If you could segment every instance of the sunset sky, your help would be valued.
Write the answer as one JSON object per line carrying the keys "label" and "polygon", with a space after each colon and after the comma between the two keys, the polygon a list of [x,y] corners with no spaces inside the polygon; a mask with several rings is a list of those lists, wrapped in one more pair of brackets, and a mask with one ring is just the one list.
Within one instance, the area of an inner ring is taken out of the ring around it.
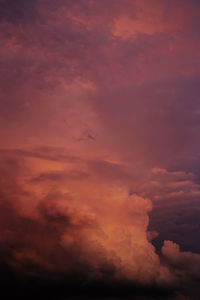
{"label": "sunset sky", "polygon": [[111,299],[200,300],[200,110],[200,0],[0,0],[0,219],[0,250],[1,290],[5,288],[9,299],[10,291],[14,292],[16,299],[38,299],[41,295],[46,299]]}

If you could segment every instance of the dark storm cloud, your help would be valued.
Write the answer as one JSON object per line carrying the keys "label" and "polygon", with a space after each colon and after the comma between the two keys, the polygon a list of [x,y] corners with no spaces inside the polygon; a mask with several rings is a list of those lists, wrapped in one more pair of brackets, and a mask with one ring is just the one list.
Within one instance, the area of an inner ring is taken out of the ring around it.
{"label": "dark storm cloud", "polygon": [[66,173],[64,172],[55,172],[41,173],[39,176],[32,179],[32,182],[40,182],[40,183],[44,181],[58,181],[58,182],[63,180],[63,179],[67,180],[66,179],[80,180],[83,179],[88,178],[89,174],[79,171],[74,171]]}
{"label": "dark storm cloud", "polygon": [[65,152],[65,149],[53,147],[41,147],[32,151],[28,150],[16,149],[0,149],[0,153],[4,155],[10,155],[14,157],[15,156],[20,156],[23,158],[29,157],[36,158],[40,158],[45,160],[65,162],[74,162],[79,160],[79,158],[71,155],[67,155]]}
{"label": "dark storm cloud", "polygon": [[[153,81],[145,87],[144,83],[141,87],[124,87],[114,91],[107,90],[107,92],[99,97],[98,105],[101,118],[116,132],[115,139],[118,145],[118,141],[123,149],[124,146],[123,152],[127,151],[127,155],[131,160],[131,152],[139,157],[153,160],[153,164],[159,161],[160,165],[171,167],[176,162],[176,167],[187,165],[198,158],[199,139],[199,111],[200,107],[199,100],[200,91],[199,86],[199,73],[194,76],[178,76],[173,78],[163,79],[157,81]],[[105,96],[109,98],[108,102],[101,101]]]}
{"label": "dark storm cloud", "polygon": [[36,16],[37,16],[37,7],[38,1],[36,0],[28,0],[30,1],[22,0],[16,0],[18,1],[12,0],[1,0],[0,3],[0,22],[6,21],[9,22],[14,23],[23,24],[29,21],[33,21]]}
{"label": "dark storm cloud", "polygon": [[[9,275],[6,284],[30,288],[29,295],[42,288],[45,298],[48,288],[53,295],[86,294],[94,298],[97,293],[117,297],[129,296],[135,299],[175,299],[167,291],[184,294],[193,300],[198,297],[199,263],[199,255],[183,253],[172,243],[165,243],[162,251],[166,267],[161,276],[173,278],[172,284],[167,287],[154,282],[159,278],[161,265],[153,247],[146,239],[151,240],[156,231],[161,231],[156,240],[170,239],[181,243],[181,249],[200,249],[195,240],[199,235],[198,209],[199,187],[198,183],[200,91],[199,86],[199,14],[197,1],[156,1],[102,0],[96,1],[52,0],[0,0],[0,36],[2,43],[0,54],[1,72],[0,131],[1,147],[0,203],[1,259],[2,269]],[[125,260],[126,270],[133,272],[133,280],[116,279],[116,265],[121,267],[120,259],[107,259],[105,249],[97,241],[102,232],[99,223],[105,227],[105,235],[111,235],[111,250],[114,238],[114,252],[122,252],[122,259],[132,253],[130,262]],[[155,209],[150,216],[153,220],[151,231],[145,232],[151,205],[149,198],[155,203]],[[153,277],[150,284],[143,283],[145,275]],[[194,287],[196,295],[190,289],[183,291],[186,285]],[[153,167],[157,167],[157,177],[150,173]],[[110,230],[117,226],[117,231],[110,234]],[[94,212],[91,207],[95,209],[98,220],[94,219]],[[141,284],[136,282],[141,275]],[[184,233],[191,236],[183,238]],[[124,229],[127,223],[128,233]],[[139,272],[134,273],[140,265]]]}

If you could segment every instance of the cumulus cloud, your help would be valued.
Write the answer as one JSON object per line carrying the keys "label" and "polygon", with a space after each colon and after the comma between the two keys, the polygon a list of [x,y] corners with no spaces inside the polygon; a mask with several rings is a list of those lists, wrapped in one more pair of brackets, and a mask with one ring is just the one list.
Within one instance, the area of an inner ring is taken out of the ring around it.
{"label": "cumulus cloud", "polygon": [[[132,280],[136,285],[147,282],[152,285],[152,276],[156,276],[154,268],[159,269],[159,260],[154,252],[154,248],[146,239],[145,233],[148,222],[147,212],[151,209],[151,201],[135,195],[129,196],[125,188],[114,186],[110,187],[110,183],[102,182],[96,182],[93,178],[85,190],[86,177],[81,178],[67,177],[63,180],[58,180],[54,177],[49,179],[56,184],[50,187],[48,183],[49,177],[45,180],[39,176],[37,181],[32,181],[33,187],[27,179],[31,174],[25,164],[30,164],[27,158],[20,158],[21,153],[17,155],[6,153],[1,160],[1,243],[1,265],[6,265],[7,269],[18,273],[30,279],[36,278],[48,283],[54,278],[59,279],[67,284],[71,283],[80,285],[78,278],[85,284],[90,286],[96,281],[104,285],[104,280],[120,282]],[[75,191],[74,186],[78,181],[79,190]],[[75,275],[79,274],[77,279]],[[99,187],[101,185],[101,193]],[[146,268],[148,265],[148,273]]]}
{"label": "cumulus cloud", "polygon": [[[57,290],[56,285],[72,285],[68,293],[74,293],[73,286],[77,287],[86,294],[101,287],[104,289],[107,284],[113,296],[117,292],[124,294],[126,289],[128,294],[143,295],[142,288],[153,297],[168,297],[181,287],[183,282],[189,282],[200,275],[197,265],[199,258],[198,254],[180,252],[178,245],[169,241],[164,243],[161,259],[150,241],[158,236],[157,232],[147,230],[149,221],[148,213],[153,209],[150,199],[130,193],[124,184],[117,185],[111,180],[97,172],[88,161],[82,162],[84,171],[89,176],[70,176],[71,173],[75,174],[80,166],[75,160],[70,160],[72,171],[62,170],[57,171],[57,176],[42,175],[38,164],[37,172],[30,169],[32,156],[32,151],[29,155],[14,151],[2,154],[1,165],[1,265],[8,270],[27,277],[28,281],[24,288],[28,288],[30,284],[41,291],[41,286],[36,283],[32,284],[32,280],[40,280],[48,285],[52,284]],[[44,158],[41,152],[35,159],[44,162],[53,158],[47,152]],[[54,171],[58,166],[58,161],[54,160]],[[19,280],[19,286],[23,283]],[[65,162],[65,155],[62,160]],[[52,161],[50,167],[53,168]]]}
{"label": "cumulus cloud", "polygon": [[179,245],[170,241],[165,241],[162,250],[162,254],[166,263],[167,263],[169,267],[178,279],[180,286],[182,290],[178,299],[191,299],[199,299],[199,288],[198,286],[200,278],[200,269],[199,265],[200,259],[200,254],[196,254],[191,252],[181,252]]}

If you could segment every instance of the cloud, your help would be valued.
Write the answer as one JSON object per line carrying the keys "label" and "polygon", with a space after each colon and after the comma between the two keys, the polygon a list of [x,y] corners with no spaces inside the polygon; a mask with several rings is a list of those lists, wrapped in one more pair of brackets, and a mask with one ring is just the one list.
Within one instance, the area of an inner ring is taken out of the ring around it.
{"label": "cloud", "polygon": [[[67,284],[71,283],[80,286],[80,292],[83,287],[78,283],[73,274],[78,274],[78,278],[82,278],[83,284],[89,287],[97,284],[105,286],[107,279],[110,286],[119,284],[123,290],[127,285],[134,289],[140,294],[140,287],[146,284],[157,293],[160,289],[164,291],[172,279],[168,269],[160,264],[159,258],[156,254],[153,246],[147,241],[146,232],[148,224],[148,218],[147,214],[152,208],[150,200],[129,193],[125,187],[121,187],[95,176],[88,181],[88,177],[68,177],[63,173],[63,180],[49,179],[57,184],[48,186],[49,176],[44,181],[41,175],[36,181],[27,181],[27,175],[30,179],[31,174],[28,170],[30,163],[27,156],[21,158],[21,153],[9,152],[2,155],[1,164],[1,245],[0,250],[2,254],[0,263],[9,270],[28,278],[28,287],[34,278],[50,284],[53,278]],[[77,186],[77,179],[79,188],[75,191],[74,187]],[[72,168],[77,169],[75,162]],[[41,156],[36,158],[41,161]]]}
{"label": "cloud", "polygon": [[199,227],[199,211],[198,207],[199,191],[198,176],[194,173],[186,171],[180,171],[154,168],[150,177],[150,180],[142,185],[140,189],[144,195],[149,197],[152,199],[154,208],[150,215],[150,230],[159,230],[159,235],[153,242],[159,249],[165,239],[167,239],[175,241],[181,245],[181,249],[189,251],[192,248],[194,252],[199,252],[199,248],[195,241],[194,235],[198,235]]}
{"label": "cloud", "polygon": [[181,294],[183,298],[185,297],[189,299],[199,299],[199,291],[198,284],[200,277],[200,269],[199,267],[200,255],[190,252],[181,252],[179,247],[177,244],[170,241],[165,241],[162,250],[162,254],[166,262],[173,271],[173,272],[179,280],[180,285],[183,290]]}
{"label": "cloud", "polygon": [[32,1],[32,0],[28,2],[23,0],[19,0],[18,2],[11,0],[1,0],[0,3],[1,10],[0,19],[1,22],[8,21],[6,22],[17,23],[25,23],[29,21],[33,21],[35,17],[37,14],[37,5],[38,1]]}
{"label": "cloud", "polygon": [[[10,151],[1,153],[1,225],[1,264],[8,274],[14,271],[17,275],[18,288],[26,290],[34,287],[39,294],[46,290],[45,286],[53,286],[57,292],[60,288],[59,295],[76,294],[74,287],[78,288],[80,293],[94,295],[100,288],[102,297],[107,294],[106,289],[113,296],[117,294],[126,295],[144,296],[144,299],[151,299],[151,296],[147,297],[146,292],[156,299],[161,297],[169,299],[182,288],[183,282],[189,282],[200,275],[197,265],[199,254],[181,252],[177,244],[166,240],[162,249],[162,256],[159,257],[150,241],[158,236],[157,232],[147,230],[149,221],[148,214],[152,208],[151,200],[129,192],[126,186],[117,184],[112,180],[112,176],[106,177],[92,164],[85,163],[85,167],[91,176],[70,176],[71,173],[78,172],[80,165],[76,160],[70,161],[73,171],[56,171],[56,178],[50,174],[40,174],[40,168],[36,168],[37,172],[30,171],[32,152],[28,155],[22,156],[20,152]],[[45,162],[47,158],[37,154],[36,160]],[[21,280],[24,276],[28,279],[25,285]],[[53,160],[55,170],[58,162]],[[38,283],[38,280],[43,282],[44,286]],[[8,280],[11,285],[11,274]],[[108,163],[111,172],[112,168]],[[114,167],[113,172],[117,172]],[[49,181],[53,183],[49,186]],[[97,166],[101,165],[100,161]]]}
{"label": "cloud", "polygon": [[[1,265],[12,278],[17,277],[20,284],[27,278],[27,287],[60,287],[60,294],[64,290],[86,292],[100,290],[106,295],[107,290],[111,290],[111,296],[134,294],[136,299],[150,294],[149,299],[181,297],[191,292],[182,288],[187,282],[192,285],[192,278],[198,278],[198,270],[182,263],[196,265],[198,255],[180,250],[200,251],[195,238],[199,236],[199,167],[199,65],[199,9],[196,1],[150,1],[108,0],[97,1],[69,0],[5,1],[0,2],[1,74],[0,103],[1,173],[0,177],[1,203]],[[173,242],[165,242],[161,256],[160,249],[165,239],[180,243],[180,249]],[[178,260],[178,265],[174,266],[174,257]]]}

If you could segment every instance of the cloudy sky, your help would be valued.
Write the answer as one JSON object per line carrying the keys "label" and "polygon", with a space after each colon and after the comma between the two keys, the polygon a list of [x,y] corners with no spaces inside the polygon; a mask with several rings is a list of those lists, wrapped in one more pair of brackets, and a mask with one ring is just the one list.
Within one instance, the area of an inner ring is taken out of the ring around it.
{"label": "cloudy sky", "polygon": [[200,300],[200,163],[200,1],[193,0],[0,0],[0,226],[0,253],[1,283],[9,295],[11,290],[21,298],[41,295],[50,299],[117,299],[146,299]]}

